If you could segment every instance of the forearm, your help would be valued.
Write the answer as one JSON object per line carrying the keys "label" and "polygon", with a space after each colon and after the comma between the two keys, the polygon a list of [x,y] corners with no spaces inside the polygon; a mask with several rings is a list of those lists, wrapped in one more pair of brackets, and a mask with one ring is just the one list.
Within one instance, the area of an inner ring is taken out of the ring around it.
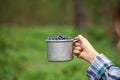
{"label": "forearm", "polygon": [[120,68],[115,67],[113,63],[106,57],[102,54],[98,56],[97,56],[91,64],[87,71],[87,76],[88,76],[90,80],[101,80],[99,79],[108,80],[118,80],[120,77]]}

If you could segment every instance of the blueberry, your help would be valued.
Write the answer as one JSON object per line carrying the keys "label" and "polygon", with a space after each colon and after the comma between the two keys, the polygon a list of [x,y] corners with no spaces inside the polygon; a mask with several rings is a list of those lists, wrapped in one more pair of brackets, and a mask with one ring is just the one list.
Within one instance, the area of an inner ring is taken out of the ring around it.
{"label": "blueberry", "polygon": [[53,37],[49,37],[48,40],[67,40],[72,39],[72,37],[61,35],[61,33],[57,34],[59,35]]}

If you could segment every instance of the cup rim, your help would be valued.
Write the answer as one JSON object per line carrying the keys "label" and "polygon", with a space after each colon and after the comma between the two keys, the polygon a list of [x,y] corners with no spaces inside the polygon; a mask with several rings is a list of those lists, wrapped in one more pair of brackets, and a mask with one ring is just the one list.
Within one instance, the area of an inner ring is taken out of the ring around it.
{"label": "cup rim", "polygon": [[72,41],[73,43],[73,39],[69,39],[67,40],[46,40],[46,42],[71,42]]}

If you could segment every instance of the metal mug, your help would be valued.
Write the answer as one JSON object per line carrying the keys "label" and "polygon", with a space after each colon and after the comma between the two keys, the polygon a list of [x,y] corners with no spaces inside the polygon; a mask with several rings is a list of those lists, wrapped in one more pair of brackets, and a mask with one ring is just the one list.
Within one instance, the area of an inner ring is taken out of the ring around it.
{"label": "metal mug", "polygon": [[47,44],[47,55],[48,61],[69,61],[73,59],[73,52],[72,54],[73,48],[73,41],[75,40],[71,39],[68,39],[70,40],[46,40]]}

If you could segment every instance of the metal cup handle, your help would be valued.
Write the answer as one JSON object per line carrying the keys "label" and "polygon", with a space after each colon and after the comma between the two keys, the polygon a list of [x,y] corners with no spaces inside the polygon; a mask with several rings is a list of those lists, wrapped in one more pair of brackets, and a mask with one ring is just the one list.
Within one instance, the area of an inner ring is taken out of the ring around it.
{"label": "metal cup handle", "polygon": [[[73,47],[77,41],[78,42],[81,44],[82,44],[81,40],[78,39],[73,41]],[[83,47],[82,50],[83,52]]]}
{"label": "metal cup handle", "polygon": [[75,39],[74,41],[73,39],[73,44],[74,46],[76,42],[79,42],[81,45],[82,43],[79,39]]}

